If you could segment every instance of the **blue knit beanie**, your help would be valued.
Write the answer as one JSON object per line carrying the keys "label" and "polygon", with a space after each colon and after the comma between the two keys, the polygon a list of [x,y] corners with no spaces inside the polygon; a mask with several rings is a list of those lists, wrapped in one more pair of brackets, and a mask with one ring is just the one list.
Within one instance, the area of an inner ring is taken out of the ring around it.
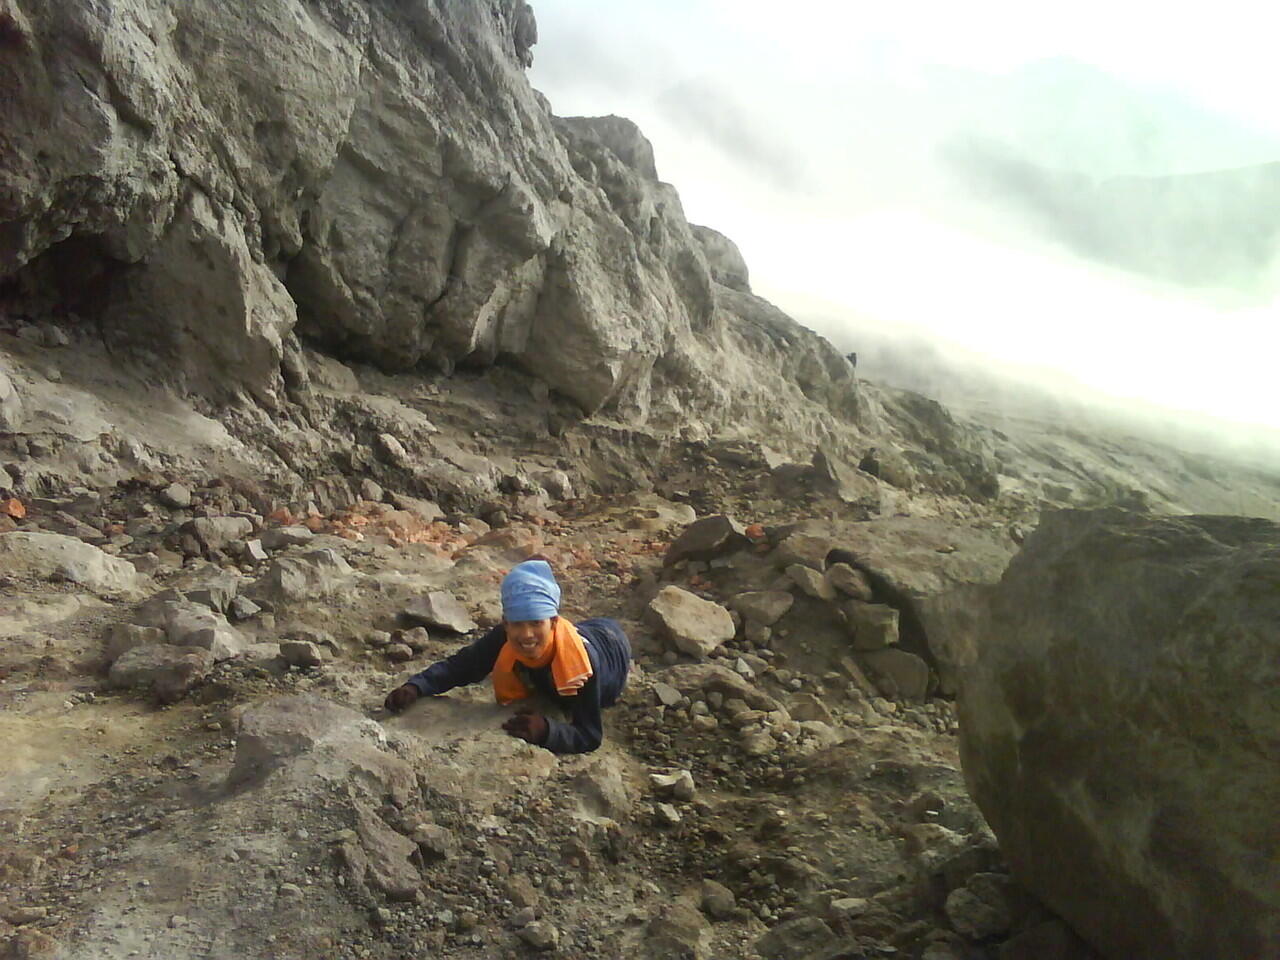
{"label": "blue knit beanie", "polygon": [[548,563],[540,560],[530,560],[516,565],[505,577],[501,586],[501,597],[504,617],[508,622],[542,620],[557,616],[561,597],[561,590]]}

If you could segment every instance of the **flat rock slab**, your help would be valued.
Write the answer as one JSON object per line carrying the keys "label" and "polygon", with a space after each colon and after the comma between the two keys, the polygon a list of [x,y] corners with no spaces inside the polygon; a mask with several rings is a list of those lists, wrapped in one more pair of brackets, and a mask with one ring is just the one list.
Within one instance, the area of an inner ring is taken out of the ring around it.
{"label": "flat rock slab", "polygon": [[72,582],[101,595],[131,595],[139,589],[144,580],[132,564],[108,554],[96,547],[74,538],[50,533],[11,532],[0,536],[0,569],[7,574]]}
{"label": "flat rock slab", "polygon": [[475,630],[477,625],[460,601],[453,594],[443,591],[434,591],[409,602],[401,612],[401,618],[407,623],[413,625],[439,628],[462,634]]}
{"label": "flat rock slab", "polygon": [[286,526],[270,528],[263,531],[259,539],[264,548],[272,551],[294,546],[303,546],[309,544],[314,538],[314,533],[308,528],[304,526]]}
{"label": "flat rock slab", "polygon": [[238,714],[235,763],[229,779],[238,782],[279,767],[292,758],[306,754],[322,746],[358,744],[377,746],[386,740],[381,727],[374,721],[344,706],[314,696],[281,696],[249,706]]}

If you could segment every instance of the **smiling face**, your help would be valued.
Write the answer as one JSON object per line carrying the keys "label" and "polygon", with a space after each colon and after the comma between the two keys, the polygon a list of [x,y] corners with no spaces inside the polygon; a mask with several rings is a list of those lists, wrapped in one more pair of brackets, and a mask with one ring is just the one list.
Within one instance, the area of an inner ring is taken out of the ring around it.
{"label": "smiling face", "polygon": [[556,618],[527,621],[505,621],[506,636],[509,641],[514,644],[521,657],[530,660],[540,659],[545,653],[551,640]]}

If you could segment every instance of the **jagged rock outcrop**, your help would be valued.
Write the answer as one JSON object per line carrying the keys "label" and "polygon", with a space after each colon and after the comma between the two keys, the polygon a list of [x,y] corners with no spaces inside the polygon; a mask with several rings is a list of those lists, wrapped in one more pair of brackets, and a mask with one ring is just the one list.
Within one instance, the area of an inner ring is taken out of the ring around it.
{"label": "jagged rock outcrop", "polygon": [[5,163],[0,175],[0,273],[17,293],[8,310],[95,325],[112,345],[148,358],[191,390],[217,396],[245,392],[270,407],[306,392],[309,372],[299,336],[335,355],[397,370],[511,363],[524,367],[585,410],[665,429],[747,432],[764,422],[796,448],[849,433],[859,412],[854,372],[832,346],[748,292],[745,267],[727,239],[687,224],[675,188],[659,181],[651,147],[632,123],[617,117],[557,119],[522,75],[536,31],[528,5],[518,0],[482,4],[453,0],[408,5],[350,0],[266,0],[249,6],[129,0],[109,5],[5,0],[0,75],[7,95],[0,111]]}
{"label": "jagged rock outcrop", "polygon": [[1280,526],[1268,521],[1233,517],[1155,518],[1122,513],[1065,511],[1048,515],[1011,564],[993,596],[979,657],[965,678],[960,704],[965,779],[1019,878],[1106,956],[1120,960],[1212,957],[1231,960],[1271,956],[1280,940],[1280,871],[1274,854],[1280,844],[1280,784],[1275,765],[1280,739]]}

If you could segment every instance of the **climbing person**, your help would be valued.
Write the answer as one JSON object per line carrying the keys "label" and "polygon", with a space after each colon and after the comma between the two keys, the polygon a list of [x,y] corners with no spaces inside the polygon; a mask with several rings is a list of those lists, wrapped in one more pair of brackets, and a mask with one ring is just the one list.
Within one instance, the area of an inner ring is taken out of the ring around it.
{"label": "climbing person", "polygon": [[880,464],[877,454],[877,448],[871,447],[858,464],[858,469],[871,475],[878,478],[880,475]]}
{"label": "climbing person", "polygon": [[496,700],[504,705],[541,694],[567,712],[568,723],[555,720],[524,707],[502,724],[508,734],[557,753],[593,752],[603,741],[602,709],[613,705],[623,691],[629,673],[631,652],[627,636],[615,619],[591,618],[575,624],[559,615],[561,590],[548,561],[532,558],[514,566],[501,583],[503,621],[478,640],[415,675],[387,695],[384,706],[391,712],[400,712],[422,696],[442,694],[455,687],[477,683],[491,676]]}

